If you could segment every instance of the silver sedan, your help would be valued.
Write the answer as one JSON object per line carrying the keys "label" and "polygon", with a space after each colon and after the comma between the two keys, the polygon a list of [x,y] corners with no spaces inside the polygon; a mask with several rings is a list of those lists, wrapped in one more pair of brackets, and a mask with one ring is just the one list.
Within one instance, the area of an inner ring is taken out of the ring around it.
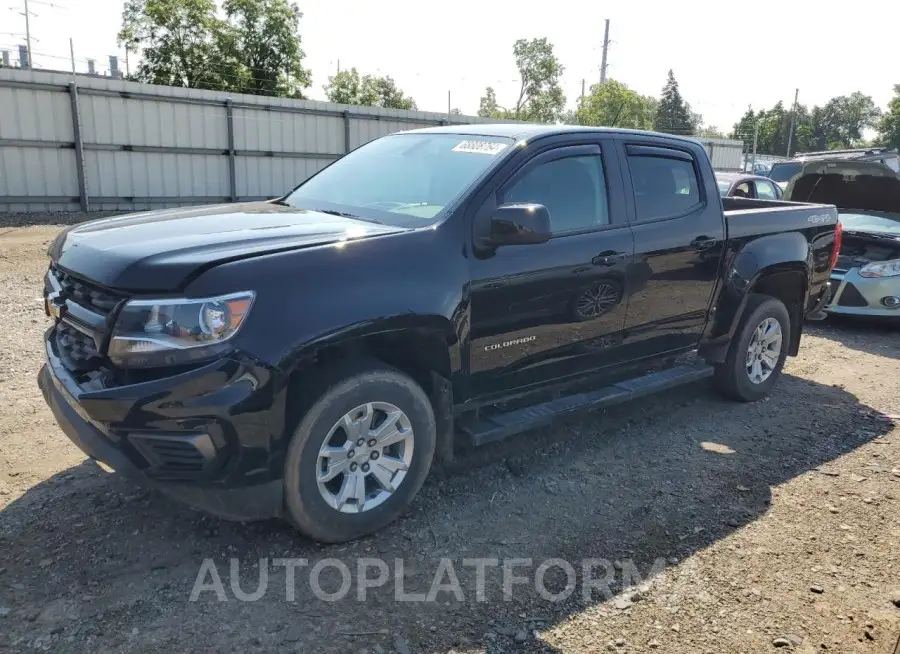
{"label": "silver sedan", "polygon": [[842,211],[839,218],[843,227],[843,242],[838,260],[831,277],[834,290],[831,302],[825,309],[828,313],[861,316],[895,317],[900,319],[900,214]]}

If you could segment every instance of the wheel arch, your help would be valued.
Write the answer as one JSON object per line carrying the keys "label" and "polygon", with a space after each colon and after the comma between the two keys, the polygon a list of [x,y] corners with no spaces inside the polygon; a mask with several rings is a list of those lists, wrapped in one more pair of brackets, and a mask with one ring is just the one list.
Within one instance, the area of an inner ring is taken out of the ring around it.
{"label": "wheel arch", "polygon": [[746,310],[749,298],[755,294],[773,296],[785,304],[791,321],[788,351],[789,357],[798,355],[803,322],[805,301],[809,287],[809,266],[806,259],[789,258],[771,263],[761,269],[754,266],[758,258],[750,252],[743,257],[739,254],[725,284],[706,338],[699,348],[701,355],[710,362],[719,363],[724,361],[729,345]]}
{"label": "wheel arch", "polygon": [[437,423],[437,456],[441,459],[451,459],[454,447],[453,438],[453,380],[461,366],[459,341],[451,322],[442,316],[398,316],[335,331],[307,344],[292,354],[286,367],[289,383],[287,403],[289,408],[288,429],[300,419],[304,410],[323,390],[335,376],[340,376],[350,369],[358,369],[368,359],[385,364],[407,375],[423,388],[431,401]]}

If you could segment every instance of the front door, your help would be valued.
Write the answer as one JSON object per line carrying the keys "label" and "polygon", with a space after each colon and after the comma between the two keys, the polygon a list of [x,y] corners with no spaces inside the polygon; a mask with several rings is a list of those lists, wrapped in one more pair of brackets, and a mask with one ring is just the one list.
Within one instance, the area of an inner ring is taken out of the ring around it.
{"label": "front door", "polygon": [[471,259],[471,330],[469,362],[474,396],[500,394],[535,383],[569,376],[613,361],[621,339],[627,301],[627,274],[634,247],[621,193],[609,193],[607,188],[621,188],[621,178],[612,143],[608,154],[599,141],[553,148],[528,160],[506,180],[476,214],[475,221],[489,220],[493,209],[501,203],[532,202],[548,207],[554,236],[544,244],[501,247],[486,256]]}
{"label": "front door", "polygon": [[630,358],[638,358],[696,346],[700,339],[717,279],[725,241],[724,223],[720,199],[703,186],[699,163],[689,147],[645,145],[634,143],[622,146],[634,192],[633,230],[635,242],[635,269],[641,271],[629,299],[625,342]]}

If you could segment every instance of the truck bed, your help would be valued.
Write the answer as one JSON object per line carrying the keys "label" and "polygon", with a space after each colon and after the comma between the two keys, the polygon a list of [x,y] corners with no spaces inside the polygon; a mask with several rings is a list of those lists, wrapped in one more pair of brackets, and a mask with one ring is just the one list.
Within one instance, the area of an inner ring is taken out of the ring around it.
{"label": "truck bed", "polygon": [[836,207],[832,205],[770,200],[760,200],[744,198],[722,198],[723,207],[729,238],[739,238],[786,231],[801,231],[806,233],[810,238],[820,231],[832,231],[831,227],[838,222],[838,212]]}

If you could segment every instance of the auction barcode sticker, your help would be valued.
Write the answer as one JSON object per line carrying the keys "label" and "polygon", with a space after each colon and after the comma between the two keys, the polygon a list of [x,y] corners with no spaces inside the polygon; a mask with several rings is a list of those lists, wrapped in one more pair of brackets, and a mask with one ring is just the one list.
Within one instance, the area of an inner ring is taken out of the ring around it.
{"label": "auction barcode sticker", "polygon": [[463,141],[455,146],[451,151],[458,152],[479,153],[494,156],[503,151],[508,145],[504,143],[485,141]]}

